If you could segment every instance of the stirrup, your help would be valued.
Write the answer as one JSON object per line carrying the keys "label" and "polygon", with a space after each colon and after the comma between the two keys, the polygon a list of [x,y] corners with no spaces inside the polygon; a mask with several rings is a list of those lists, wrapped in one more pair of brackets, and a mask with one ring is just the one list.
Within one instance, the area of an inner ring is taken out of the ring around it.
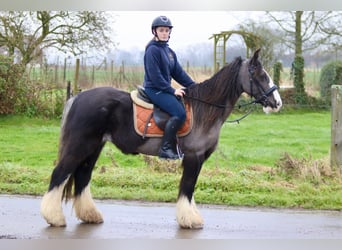
{"label": "stirrup", "polygon": [[177,143],[176,148],[179,159],[183,159],[184,155],[184,154],[181,150],[178,144]]}

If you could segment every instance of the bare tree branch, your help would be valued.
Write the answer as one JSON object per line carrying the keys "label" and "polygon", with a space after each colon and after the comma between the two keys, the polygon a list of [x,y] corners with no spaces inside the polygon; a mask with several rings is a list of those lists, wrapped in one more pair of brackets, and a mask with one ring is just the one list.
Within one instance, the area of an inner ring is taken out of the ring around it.
{"label": "bare tree branch", "polygon": [[111,18],[110,14],[106,12],[75,11],[71,12],[65,11],[39,11],[33,12],[23,11],[7,11],[5,12],[0,12],[0,47],[7,50],[12,55],[17,51],[20,53],[21,59],[24,64],[31,62],[34,58],[40,55],[42,50],[49,48],[55,48],[60,51],[72,53],[76,55],[82,54],[91,48],[98,48],[99,51],[108,49],[116,44],[111,39],[112,27],[108,22]]}
{"label": "bare tree branch", "polygon": [[[332,42],[333,41],[337,42],[342,35],[342,12],[338,11],[303,11],[303,14],[301,18],[301,26],[302,52],[312,50],[324,45],[331,46]],[[268,18],[269,16],[271,22],[277,25],[283,32],[280,37],[283,43],[290,48],[293,49],[296,47],[295,32],[295,15],[296,11],[290,11],[288,12],[267,12]]]}

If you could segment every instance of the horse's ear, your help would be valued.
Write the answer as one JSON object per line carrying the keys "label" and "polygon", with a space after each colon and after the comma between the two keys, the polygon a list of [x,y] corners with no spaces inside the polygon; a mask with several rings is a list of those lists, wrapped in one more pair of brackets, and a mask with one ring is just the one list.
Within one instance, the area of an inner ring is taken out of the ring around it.
{"label": "horse's ear", "polygon": [[260,49],[261,48],[257,49],[254,53],[254,54],[249,63],[250,66],[254,66],[254,68],[256,68],[258,64],[258,60]]}
{"label": "horse's ear", "polygon": [[262,49],[260,48],[258,49],[254,52],[254,53],[253,57],[256,59],[258,59],[260,50]]}

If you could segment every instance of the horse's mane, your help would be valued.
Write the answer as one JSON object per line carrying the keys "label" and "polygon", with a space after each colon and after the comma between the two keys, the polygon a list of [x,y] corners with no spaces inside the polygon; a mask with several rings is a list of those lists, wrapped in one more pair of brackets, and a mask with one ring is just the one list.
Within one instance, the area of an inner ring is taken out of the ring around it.
{"label": "horse's mane", "polygon": [[[230,63],[226,65],[220,70],[210,78],[201,83],[193,85],[188,88],[187,94],[192,100],[192,105],[195,119],[197,124],[203,123],[205,119],[210,127],[211,122],[215,120],[224,114],[226,108],[219,108],[213,105],[207,104],[208,103],[216,104],[221,105],[231,105],[232,109],[234,103],[239,97],[242,92],[241,86],[237,84],[237,80],[242,62],[243,61],[241,57],[237,57]],[[202,102],[198,101],[193,99],[198,99],[204,101]]]}

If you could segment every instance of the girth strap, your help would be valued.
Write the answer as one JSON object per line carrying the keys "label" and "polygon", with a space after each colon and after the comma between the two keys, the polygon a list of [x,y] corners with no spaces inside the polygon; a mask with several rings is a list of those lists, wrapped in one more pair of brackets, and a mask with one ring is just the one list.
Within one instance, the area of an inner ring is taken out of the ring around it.
{"label": "girth strap", "polygon": [[150,123],[153,116],[153,112],[151,112],[149,116],[147,118],[144,129],[142,137],[144,138],[142,139],[145,139],[147,131],[148,128]]}

